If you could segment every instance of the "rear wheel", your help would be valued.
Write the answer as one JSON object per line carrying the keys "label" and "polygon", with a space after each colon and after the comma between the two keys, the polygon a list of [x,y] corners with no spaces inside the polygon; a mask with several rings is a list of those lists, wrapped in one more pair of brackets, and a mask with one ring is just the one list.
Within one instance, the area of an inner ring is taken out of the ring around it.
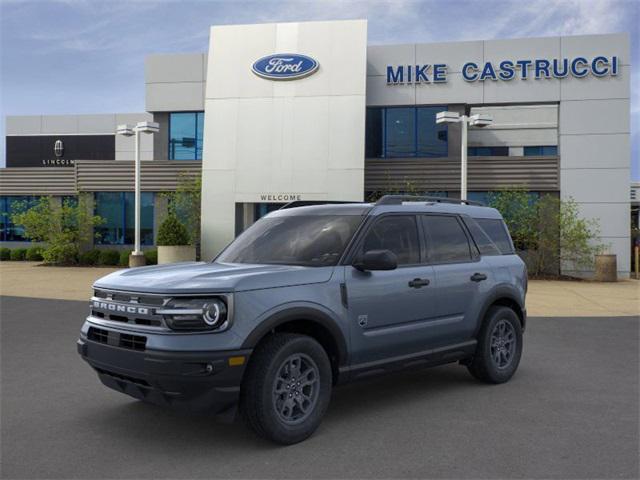
{"label": "rear wheel", "polygon": [[273,335],[262,342],[253,354],[243,383],[240,404],[241,413],[249,426],[259,435],[281,444],[293,444],[308,438],[317,428],[328,406],[332,387],[332,372],[329,358],[321,345],[312,338],[304,335],[285,333]]}
{"label": "rear wheel", "polygon": [[509,380],[515,373],[519,364],[523,346],[521,325],[517,315],[510,307],[496,306],[489,309],[479,333],[476,353],[468,366],[469,372],[476,378],[488,383],[503,383]]}

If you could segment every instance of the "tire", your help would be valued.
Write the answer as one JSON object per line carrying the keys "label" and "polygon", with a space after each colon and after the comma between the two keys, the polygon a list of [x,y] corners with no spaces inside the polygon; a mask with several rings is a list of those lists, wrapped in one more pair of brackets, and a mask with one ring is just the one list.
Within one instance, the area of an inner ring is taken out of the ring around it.
{"label": "tire", "polygon": [[[329,405],[332,386],[332,371],[330,362],[326,352],[320,344],[312,338],[304,335],[289,333],[278,333],[272,335],[259,344],[252,356],[242,385],[240,399],[240,411],[245,421],[258,435],[277,443],[287,445],[300,442],[312,435],[319,425]],[[295,374],[302,375],[295,379]]]}
{"label": "tire", "polygon": [[502,306],[494,306],[489,309],[480,330],[477,340],[478,342],[476,352],[467,368],[471,374],[477,379],[487,383],[498,384],[506,382],[514,375],[518,367],[522,352],[523,344],[521,324],[517,315],[512,309]]}

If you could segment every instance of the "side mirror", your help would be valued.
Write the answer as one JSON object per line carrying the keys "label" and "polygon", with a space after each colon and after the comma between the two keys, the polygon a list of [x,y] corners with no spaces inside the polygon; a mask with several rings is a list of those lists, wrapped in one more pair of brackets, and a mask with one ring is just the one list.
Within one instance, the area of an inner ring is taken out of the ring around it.
{"label": "side mirror", "polygon": [[397,268],[397,256],[392,251],[383,249],[381,250],[371,250],[366,252],[353,263],[353,267],[361,271],[389,270],[393,270]]}

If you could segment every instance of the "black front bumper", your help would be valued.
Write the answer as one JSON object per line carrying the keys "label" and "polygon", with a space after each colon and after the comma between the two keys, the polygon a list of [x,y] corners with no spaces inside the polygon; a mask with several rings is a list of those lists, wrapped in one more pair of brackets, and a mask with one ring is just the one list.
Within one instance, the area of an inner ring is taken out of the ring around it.
{"label": "black front bumper", "polygon": [[[194,411],[206,411],[216,414],[221,414],[234,410],[239,398],[241,380],[252,350],[200,352],[177,352],[150,350],[138,351],[100,343],[81,337],[77,342],[78,353],[94,368],[103,384],[108,387],[136,398],[156,404]],[[230,357],[244,357],[243,365],[229,366]]]}

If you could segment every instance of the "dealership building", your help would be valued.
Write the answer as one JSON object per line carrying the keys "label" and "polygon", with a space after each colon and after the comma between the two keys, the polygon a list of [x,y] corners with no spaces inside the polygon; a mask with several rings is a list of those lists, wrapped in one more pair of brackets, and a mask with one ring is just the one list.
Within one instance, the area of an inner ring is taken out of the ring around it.
{"label": "dealership building", "polygon": [[[95,212],[106,219],[98,243],[125,248],[133,242],[133,138],[114,135],[117,124],[150,120],[160,123],[160,133],[142,136],[142,244],[153,245],[158,224],[167,207],[162,192],[173,191],[183,175],[202,175],[202,257],[210,258],[257,218],[289,201],[360,201],[382,192],[401,192],[460,197],[461,126],[435,123],[438,111],[491,115],[491,126],[468,129],[468,199],[486,201],[488,192],[510,187],[527,188],[533,198],[548,193],[576,200],[584,217],[599,220],[601,239],[618,258],[619,275],[630,275],[630,51],[628,34],[620,34],[393,45],[368,45],[366,20],[212,26],[208,53],[150,55],[145,62],[146,111],[139,114],[16,116],[6,118],[6,168],[0,170],[0,212],[10,212],[12,203],[46,194],[62,198],[84,194],[93,200]],[[4,214],[0,241],[9,247],[23,241],[21,230]]]}

